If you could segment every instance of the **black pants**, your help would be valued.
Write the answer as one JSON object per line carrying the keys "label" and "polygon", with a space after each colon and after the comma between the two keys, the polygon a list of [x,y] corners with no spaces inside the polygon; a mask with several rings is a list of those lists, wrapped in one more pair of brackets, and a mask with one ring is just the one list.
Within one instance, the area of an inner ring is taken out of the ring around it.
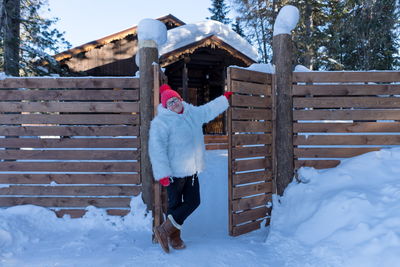
{"label": "black pants", "polygon": [[197,174],[193,175],[182,178],[177,178],[171,177],[173,180],[167,188],[168,200],[168,215],[172,215],[172,216],[177,224],[182,225],[186,219],[200,204],[200,196],[199,183]]}

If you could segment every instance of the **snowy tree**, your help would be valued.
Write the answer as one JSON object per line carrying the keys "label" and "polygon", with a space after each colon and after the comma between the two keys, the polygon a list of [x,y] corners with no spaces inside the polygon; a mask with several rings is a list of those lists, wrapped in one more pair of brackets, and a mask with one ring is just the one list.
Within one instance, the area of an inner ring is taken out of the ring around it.
{"label": "snowy tree", "polygon": [[20,0],[3,0],[2,3],[0,23],[2,31],[1,30],[2,36],[2,46],[3,48],[0,52],[4,55],[2,63],[4,72],[8,75],[19,76],[19,65],[20,29],[19,25],[20,19],[20,7],[19,9]]}
{"label": "snowy tree", "polygon": [[[12,45],[13,48],[18,50],[19,58],[19,63],[13,62],[18,71],[10,75],[18,75],[18,73],[23,76],[30,75],[45,75],[51,73],[63,73],[57,62],[50,55],[57,53],[62,49],[70,48],[70,44],[64,39],[63,34],[53,27],[57,19],[51,19],[45,18],[41,15],[46,9],[48,5],[47,0],[1,0],[3,3],[12,2],[12,6],[18,9],[20,16],[17,22],[20,33],[14,35],[14,39],[19,39],[21,44]],[[7,49],[6,38],[4,38],[4,42],[2,46],[5,50],[0,50],[0,57],[4,59],[0,66],[0,71],[7,70],[7,63],[6,59],[8,58]],[[8,22],[11,18],[9,12],[3,12],[3,18],[2,36],[6,37]],[[19,36],[19,38],[15,38],[15,36]],[[7,7],[4,4],[4,9]],[[43,66],[45,63],[45,69]]]}
{"label": "snowy tree", "polygon": [[206,18],[218,21],[219,21],[224,24],[228,24],[231,23],[231,19],[227,18],[227,14],[230,12],[229,8],[226,4],[224,0],[212,0],[212,7],[208,9],[212,15],[213,16]]}

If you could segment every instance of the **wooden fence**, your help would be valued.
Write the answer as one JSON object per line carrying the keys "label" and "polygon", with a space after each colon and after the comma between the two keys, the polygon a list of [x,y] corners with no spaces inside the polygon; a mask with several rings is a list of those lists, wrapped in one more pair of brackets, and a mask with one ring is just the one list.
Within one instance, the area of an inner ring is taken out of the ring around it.
{"label": "wooden fence", "polygon": [[230,235],[236,236],[259,228],[262,221],[269,215],[270,211],[268,204],[271,200],[272,188],[272,121],[272,100],[271,96],[272,84],[272,75],[264,73],[257,72],[234,68],[228,68],[228,91],[232,91],[231,106],[228,112],[228,143],[229,189],[229,229]]}
{"label": "wooden fence", "polygon": [[109,214],[122,215],[129,213],[131,197],[140,194],[139,158],[137,153],[141,143],[137,137],[139,132],[138,120],[139,104],[138,92],[139,80],[134,78],[7,78],[0,81],[0,122],[0,170],[0,206],[4,207],[16,205],[31,204],[48,207],[56,211],[58,217],[68,213],[73,217],[83,216],[86,207],[90,205],[106,209]]}
{"label": "wooden fence", "polygon": [[382,148],[400,144],[400,72],[382,71],[374,72],[317,72],[293,73],[293,90],[294,124],[294,145],[295,167],[307,166],[318,168],[328,168],[337,166],[341,159],[347,158]]}

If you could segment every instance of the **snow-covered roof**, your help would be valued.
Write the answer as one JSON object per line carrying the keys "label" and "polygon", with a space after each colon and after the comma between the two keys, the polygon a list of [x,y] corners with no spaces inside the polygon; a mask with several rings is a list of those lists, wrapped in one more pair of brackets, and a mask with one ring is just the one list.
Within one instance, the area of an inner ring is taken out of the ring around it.
{"label": "snow-covered roof", "polygon": [[257,50],[252,46],[242,37],[227,26],[217,21],[211,20],[207,20],[191,24],[187,24],[167,31],[167,42],[159,48],[160,55],[163,55],[183,47],[190,44],[201,40],[210,36],[216,36],[223,41],[234,48],[253,60],[257,62],[258,56]]}

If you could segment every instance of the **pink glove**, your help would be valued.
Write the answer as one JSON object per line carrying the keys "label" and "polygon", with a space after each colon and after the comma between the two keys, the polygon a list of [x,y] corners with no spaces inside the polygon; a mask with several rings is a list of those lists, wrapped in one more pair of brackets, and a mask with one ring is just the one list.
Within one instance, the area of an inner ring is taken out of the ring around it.
{"label": "pink glove", "polygon": [[163,177],[165,178],[161,178],[159,181],[159,182],[162,186],[166,187],[170,185],[170,182],[169,177]]}
{"label": "pink glove", "polygon": [[224,95],[228,100],[229,100],[229,99],[233,93],[234,92],[225,92]]}

